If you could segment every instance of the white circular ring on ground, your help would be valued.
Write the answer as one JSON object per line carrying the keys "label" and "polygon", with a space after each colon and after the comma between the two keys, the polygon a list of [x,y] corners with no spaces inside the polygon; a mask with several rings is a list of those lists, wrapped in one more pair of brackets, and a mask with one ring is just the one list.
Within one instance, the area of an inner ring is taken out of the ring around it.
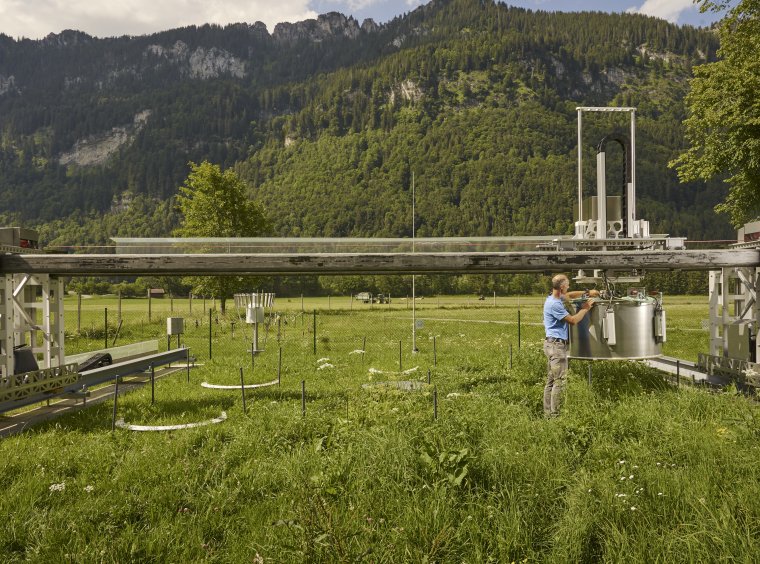
{"label": "white circular ring on ground", "polygon": [[199,422],[173,425],[157,426],[134,425],[126,423],[123,418],[116,421],[116,426],[123,429],[134,431],[169,431],[186,429],[221,423],[227,419],[227,414],[223,411],[219,417],[210,420]]}

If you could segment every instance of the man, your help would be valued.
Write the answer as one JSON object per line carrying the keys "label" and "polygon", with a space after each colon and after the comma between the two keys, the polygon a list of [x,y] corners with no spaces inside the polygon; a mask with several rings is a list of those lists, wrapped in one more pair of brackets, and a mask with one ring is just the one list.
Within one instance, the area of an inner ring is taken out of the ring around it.
{"label": "man", "polygon": [[552,277],[552,292],[546,299],[543,312],[546,337],[543,348],[548,360],[548,376],[544,390],[543,407],[545,416],[550,417],[558,415],[561,403],[568,363],[567,355],[569,339],[569,325],[576,325],[586,316],[595,303],[590,299],[584,302],[578,312],[571,316],[565,308],[564,299],[572,300],[587,295],[591,297],[598,297],[599,293],[596,289],[589,292],[579,291],[568,292],[570,284],[569,279],[563,273]]}

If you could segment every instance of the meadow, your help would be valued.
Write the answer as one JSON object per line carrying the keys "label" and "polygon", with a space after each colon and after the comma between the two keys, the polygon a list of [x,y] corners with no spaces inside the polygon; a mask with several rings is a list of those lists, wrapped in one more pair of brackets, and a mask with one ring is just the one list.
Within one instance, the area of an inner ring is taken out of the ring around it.
{"label": "meadow", "polygon": [[[540,406],[546,365],[541,348],[540,297],[479,302],[471,297],[417,302],[416,354],[411,352],[411,311],[405,300],[371,307],[333,298],[276,300],[280,319],[259,337],[266,350],[250,361],[251,332],[231,306],[226,315],[211,311],[212,356],[208,356],[209,312],[195,299],[191,316],[188,303],[153,300],[151,323],[145,317],[145,300],[123,300],[119,344],[152,336],[165,349],[165,317],[171,313],[187,318],[184,339],[198,362],[187,383],[184,370],[158,381],[153,405],[148,386],[119,399],[118,416],[131,424],[158,425],[205,421],[227,412],[226,422],[169,433],[111,432],[111,403],[98,404],[1,441],[0,556],[6,562],[330,562],[357,561],[380,562],[634,562],[753,561],[760,548],[760,419],[755,401],[730,389],[677,388],[660,373],[637,363],[595,362],[589,387],[586,362],[574,361],[562,416],[545,420]],[[667,355],[692,360],[707,347],[707,298],[669,298]],[[109,334],[116,330],[116,298],[84,299],[77,332],[75,297],[67,302],[67,325],[73,352],[103,347],[103,308],[109,307]],[[276,377],[282,349],[281,385],[247,391],[244,413],[240,391],[201,388],[200,383],[239,384],[241,367],[246,384],[269,382]],[[420,382],[418,390],[406,391],[392,384],[400,380]],[[302,409],[302,384],[306,389],[305,413]]]}

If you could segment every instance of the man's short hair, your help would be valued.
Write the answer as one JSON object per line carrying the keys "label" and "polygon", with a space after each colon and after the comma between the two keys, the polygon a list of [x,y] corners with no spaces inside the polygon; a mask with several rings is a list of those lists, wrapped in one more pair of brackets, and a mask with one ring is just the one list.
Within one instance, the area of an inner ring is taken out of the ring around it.
{"label": "man's short hair", "polygon": [[560,290],[562,286],[565,281],[569,281],[566,275],[562,274],[557,274],[559,275],[555,275],[552,279],[552,288],[555,290]]}

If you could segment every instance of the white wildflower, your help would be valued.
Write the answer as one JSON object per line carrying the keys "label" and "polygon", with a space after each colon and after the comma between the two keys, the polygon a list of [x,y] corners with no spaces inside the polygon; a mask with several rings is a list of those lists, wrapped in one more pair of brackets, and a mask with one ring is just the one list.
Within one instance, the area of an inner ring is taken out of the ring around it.
{"label": "white wildflower", "polygon": [[370,367],[367,371],[371,374],[381,374],[385,373],[381,370]]}
{"label": "white wildflower", "polygon": [[460,397],[461,394],[459,393],[454,392],[447,394],[446,398],[449,399],[454,399]]}
{"label": "white wildflower", "polygon": [[48,490],[52,492],[57,491],[63,491],[66,489],[66,485],[64,481],[60,483],[55,483],[50,485]]}
{"label": "white wildflower", "polygon": [[360,349],[356,349],[348,353],[349,355],[364,354],[365,352],[365,351]]}
{"label": "white wildflower", "polygon": [[631,511],[635,511],[638,509],[634,506],[631,506],[630,509]]}
{"label": "white wildflower", "polygon": [[626,461],[623,459],[622,459],[618,461],[618,464],[621,465],[625,464]]}
{"label": "white wildflower", "polygon": [[631,475],[629,475],[628,479],[631,480],[635,477],[634,476],[632,473]]}
{"label": "white wildflower", "polygon": [[331,359],[324,357],[326,358],[321,358],[316,361],[317,364],[321,364],[325,362],[329,362],[330,360]]}
{"label": "white wildflower", "polygon": [[624,476],[623,475],[620,479],[620,481],[622,481],[626,480],[626,477]]}
{"label": "white wildflower", "polygon": [[403,374],[410,374],[417,371],[419,369],[419,365],[414,367],[403,371]]}
{"label": "white wildflower", "polygon": [[662,492],[658,492],[657,496],[658,495],[659,496],[663,496],[664,494]]}
{"label": "white wildflower", "polygon": [[623,498],[627,497],[627,494],[621,493],[617,493],[616,492],[615,497],[619,498]]}
{"label": "white wildflower", "polygon": [[329,363],[327,363],[320,365],[317,369],[317,370],[321,370],[329,368],[334,368],[334,365]]}
{"label": "white wildflower", "polygon": [[88,485],[84,488],[85,492],[90,493],[93,491],[94,491],[94,486],[90,485]]}

